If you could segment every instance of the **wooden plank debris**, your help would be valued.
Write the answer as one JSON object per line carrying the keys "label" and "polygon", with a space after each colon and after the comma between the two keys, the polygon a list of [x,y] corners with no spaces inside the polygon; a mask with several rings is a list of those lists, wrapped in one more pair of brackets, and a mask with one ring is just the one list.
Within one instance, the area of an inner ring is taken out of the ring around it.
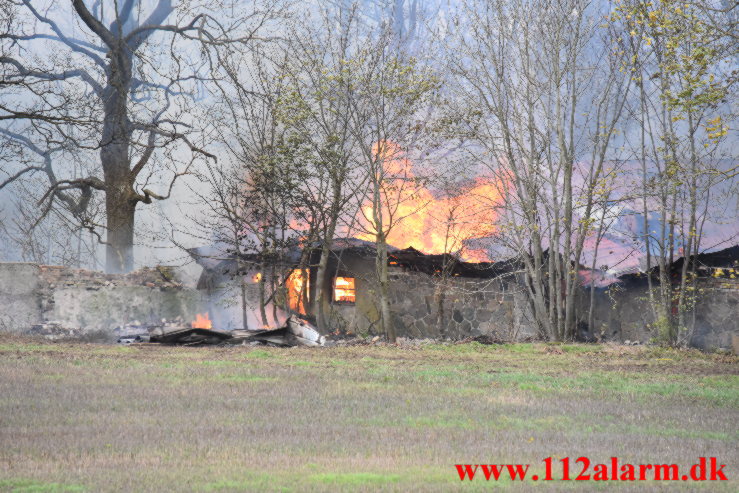
{"label": "wooden plank debris", "polygon": [[166,344],[193,345],[206,345],[225,344],[234,345],[255,342],[289,347],[296,346],[305,346],[316,347],[325,345],[326,339],[312,326],[308,322],[293,316],[287,319],[285,326],[279,328],[254,331],[241,330],[229,332],[209,329],[182,327],[158,329],[151,333],[149,341]]}
{"label": "wooden plank debris", "polygon": [[325,336],[322,336],[314,327],[304,320],[292,315],[286,322],[284,326],[279,328],[256,331],[239,331],[239,335],[228,341],[227,344],[238,344],[254,342],[260,342],[289,347],[294,346],[324,346],[326,341]]}
{"label": "wooden plank debris", "polygon": [[167,344],[195,345],[210,344],[219,344],[233,337],[229,332],[220,331],[212,329],[192,328],[180,328],[172,330],[162,331],[160,333],[152,333],[149,341]]}

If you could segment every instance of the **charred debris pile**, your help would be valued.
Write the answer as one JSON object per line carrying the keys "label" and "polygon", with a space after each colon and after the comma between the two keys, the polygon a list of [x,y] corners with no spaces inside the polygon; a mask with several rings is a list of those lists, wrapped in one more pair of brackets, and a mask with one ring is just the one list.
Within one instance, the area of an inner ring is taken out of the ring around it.
{"label": "charred debris pile", "polygon": [[259,330],[245,330],[223,331],[210,328],[196,327],[191,327],[168,323],[156,327],[130,326],[120,331],[119,344],[148,343],[157,343],[171,345],[198,346],[209,345],[234,345],[263,344],[286,347],[300,346],[321,347],[326,345],[326,338],[320,334],[315,328],[306,321],[294,316],[290,316],[282,327]]}

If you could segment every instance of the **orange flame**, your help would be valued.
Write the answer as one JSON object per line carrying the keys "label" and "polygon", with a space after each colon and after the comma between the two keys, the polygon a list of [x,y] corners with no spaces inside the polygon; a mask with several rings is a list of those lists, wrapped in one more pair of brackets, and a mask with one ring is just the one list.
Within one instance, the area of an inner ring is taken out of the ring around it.
{"label": "orange flame", "polygon": [[196,316],[195,320],[191,323],[191,327],[194,328],[208,329],[212,329],[212,323],[209,317],[209,313],[200,314],[199,312]]}
{"label": "orange flame", "polygon": [[303,295],[303,290],[309,290],[309,279],[304,279],[303,273],[300,269],[295,269],[289,275],[285,283],[287,290],[288,301],[289,305],[292,310],[304,315],[306,314]]}
{"label": "orange flame", "polygon": [[355,302],[356,298],[355,283],[355,279],[347,277],[336,277],[334,285],[334,301]]}
{"label": "orange flame", "polygon": [[[468,240],[488,237],[495,233],[497,216],[496,207],[501,201],[501,190],[499,181],[480,178],[460,193],[450,196],[439,197],[426,187],[413,185],[415,179],[410,160],[404,156],[397,145],[390,143],[382,150],[384,175],[389,191],[382,197],[384,218],[391,213],[397,219],[386,238],[388,244],[401,248],[413,247],[427,254],[437,254],[459,252],[464,260],[478,262],[491,261],[485,249],[472,249],[465,246]],[[368,223],[365,231],[358,238],[374,242],[376,231],[372,219],[372,204],[369,200],[362,206],[362,214]]]}

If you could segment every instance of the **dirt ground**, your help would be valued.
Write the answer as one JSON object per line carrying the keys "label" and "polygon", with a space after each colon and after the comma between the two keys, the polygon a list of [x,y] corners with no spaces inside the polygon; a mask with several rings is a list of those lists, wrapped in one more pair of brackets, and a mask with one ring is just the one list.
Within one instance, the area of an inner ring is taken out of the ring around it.
{"label": "dirt ground", "polygon": [[[316,348],[122,346],[56,343],[0,335],[0,491],[476,491],[499,487],[517,491],[591,491],[605,487],[622,491],[739,491],[739,360],[735,356],[644,346],[526,344],[504,345],[425,345],[417,347],[363,346]],[[622,463],[674,463],[687,468],[701,457],[715,456],[724,466],[729,482],[646,481],[642,482],[510,481],[460,481],[455,464],[530,464],[531,473],[543,474],[543,459],[587,456],[594,465],[617,456]]]}

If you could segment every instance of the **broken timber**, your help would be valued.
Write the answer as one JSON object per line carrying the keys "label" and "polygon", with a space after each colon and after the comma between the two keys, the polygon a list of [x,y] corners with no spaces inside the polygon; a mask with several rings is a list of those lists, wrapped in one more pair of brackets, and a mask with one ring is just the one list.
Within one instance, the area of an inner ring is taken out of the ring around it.
{"label": "broken timber", "polygon": [[236,344],[252,342],[260,342],[269,343],[282,346],[325,346],[325,337],[320,335],[318,331],[307,322],[296,317],[290,316],[284,327],[253,332],[251,331],[242,331],[245,335],[230,339],[227,343],[232,344]]}
{"label": "broken timber", "polygon": [[179,328],[158,333],[152,333],[150,341],[166,344],[193,345],[212,345],[224,343],[231,345],[253,342],[269,343],[281,346],[325,346],[325,338],[307,322],[296,317],[291,316],[283,327],[256,331],[241,331],[227,332],[210,329],[194,328]]}
{"label": "broken timber", "polygon": [[150,338],[150,342],[157,342],[167,344],[196,345],[205,344],[218,344],[233,337],[230,333],[211,329],[195,328],[182,328],[164,332],[160,334],[152,334]]}

